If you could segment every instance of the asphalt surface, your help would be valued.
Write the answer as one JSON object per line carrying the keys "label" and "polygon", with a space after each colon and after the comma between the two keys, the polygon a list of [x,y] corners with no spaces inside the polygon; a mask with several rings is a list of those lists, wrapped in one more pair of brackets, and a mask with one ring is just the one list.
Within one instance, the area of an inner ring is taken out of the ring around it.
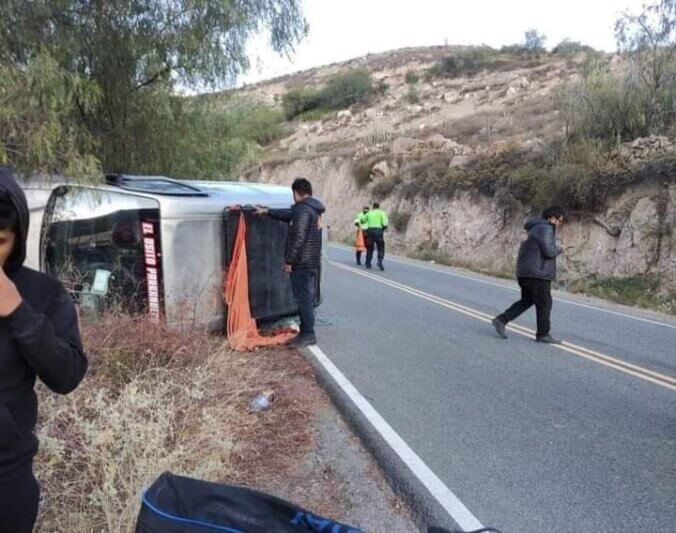
{"label": "asphalt surface", "polygon": [[[513,333],[508,340],[498,338],[489,323],[368,277],[354,271],[351,251],[331,246],[318,331],[320,348],[416,453],[482,523],[509,532],[600,532],[673,531],[676,517],[676,390]],[[566,295],[555,296],[552,333],[562,339],[668,377],[676,378],[676,320]],[[379,279],[389,280],[471,310],[495,315],[518,298],[514,283],[391,258],[384,273],[368,271]],[[515,322],[534,329],[534,309]]]}

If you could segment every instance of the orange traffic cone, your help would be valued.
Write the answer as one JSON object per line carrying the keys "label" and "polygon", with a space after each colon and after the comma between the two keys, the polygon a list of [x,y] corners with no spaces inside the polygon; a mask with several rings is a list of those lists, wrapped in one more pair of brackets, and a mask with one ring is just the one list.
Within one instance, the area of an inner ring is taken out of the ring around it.
{"label": "orange traffic cone", "polygon": [[354,246],[357,252],[358,251],[365,252],[366,250],[366,246],[365,241],[364,234],[363,230],[359,229],[357,232]]}

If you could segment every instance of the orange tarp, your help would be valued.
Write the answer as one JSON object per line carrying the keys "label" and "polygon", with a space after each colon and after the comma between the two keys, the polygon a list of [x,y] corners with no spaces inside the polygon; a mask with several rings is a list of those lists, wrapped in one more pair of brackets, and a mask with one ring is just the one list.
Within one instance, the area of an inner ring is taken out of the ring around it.
{"label": "orange tarp", "polygon": [[229,345],[233,350],[242,351],[251,350],[261,347],[284,344],[295,337],[296,332],[288,329],[278,332],[271,336],[264,336],[260,334],[250,311],[247,257],[246,248],[246,224],[243,212],[240,216],[231,260],[226,277],[224,292],[225,302],[227,306],[227,334]]}

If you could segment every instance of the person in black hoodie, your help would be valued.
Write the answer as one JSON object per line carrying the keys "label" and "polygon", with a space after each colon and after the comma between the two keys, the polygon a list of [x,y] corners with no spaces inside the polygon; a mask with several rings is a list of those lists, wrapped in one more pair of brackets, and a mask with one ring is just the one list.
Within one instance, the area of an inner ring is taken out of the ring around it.
{"label": "person in black hoodie", "polygon": [[87,362],[81,343],[76,311],[73,302],[59,281],[23,266],[26,254],[29,214],[26,198],[9,169],[0,166],[0,532],[25,533],[32,531],[38,510],[39,488],[32,471],[33,458],[37,452],[38,442],[34,434],[37,415],[37,401],[34,386],[37,376],[55,393],[65,394],[75,389],[83,378],[87,368]]}
{"label": "person in black hoodie", "polygon": [[290,344],[295,347],[306,346],[316,344],[314,309],[316,298],[315,290],[321,264],[322,242],[322,226],[321,217],[325,210],[324,204],[312,196],[312,185],[307,179],[299,178],[293,182],[292,187],[295,203],[291,209],[267,209],[259,206],[256,210],[257,214],[264,215],[290,224],[289,232],[285,250],[284,269],[290,276],[294,297],[299,309],[300,321],[300,333]]}
{"label": "person in black hoodie", "polygon": [[499,335],[503,338],[508,338],[505,331],[507,323],[515,319],[534,304],[536,308],[537,324],[536,341],[541,342],[560,345],[560,341],[550,335],[550,317],[552,306],[551,283],[556,277],[557,263],[557,256],[562,253],[562,248],[557,245],[555,231],[563,223],[564,211],[561,207],[554,206],[547,209],[542,213],[542,217],[530,220],[525,225],[525,229],[528,233],[527,239],[523,241],[520,247],[517,260],[517,277],[521,292],[521,299],[515,303],[503,313],[492,320],[493,325]]}

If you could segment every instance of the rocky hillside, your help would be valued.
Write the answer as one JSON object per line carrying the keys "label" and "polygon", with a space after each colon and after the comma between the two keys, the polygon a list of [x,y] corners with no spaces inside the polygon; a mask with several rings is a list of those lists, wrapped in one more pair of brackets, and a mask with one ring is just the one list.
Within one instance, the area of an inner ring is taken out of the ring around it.
{"label": "rocky hillside", "polygon": [[[394,219],[388,242],[402,253],[498,274],[511,275],[524,220],[561,193],[572,214],[560,235],[566,252],[562,262],[562,283],[571,287],[601,283],[614,278],[646,281],[672,306],[676,285],[676,261],[674,229],[676,225],[676,191],[673,136],[641,138],[617,147],[609,162],[598,163],[610,174],[623,177],[621,186],[588,176],[588,167],[598,164],[586,151],[567,159],[565,170],[548,166],[555,140],[565,133],[558,98],[562,88],[578,79],[584,57],[519,57],[468,73],[444,77],[425,74],[440,60],[458,48],[438,47],[400,50],[315,69],[242,89],[243,94],[279,106],[283,95],[294,87],[317,87],[333,75],[356,68],[367,69],[380,91],[366,103],[288,123],[285,136],[266,148],[265,159],[242,174],[242,179],[284,183],[303,175],[315,182],[318,195],[327,203],[331,239],[345,241],[351,238],[353,216],[362,206],[379,199]],[[612,72],[623,68],[618,57],[598,56]],[[550,179],[554,193],[539,196],[547,188]],[[574,172],[581,168],[579,183]]]}

